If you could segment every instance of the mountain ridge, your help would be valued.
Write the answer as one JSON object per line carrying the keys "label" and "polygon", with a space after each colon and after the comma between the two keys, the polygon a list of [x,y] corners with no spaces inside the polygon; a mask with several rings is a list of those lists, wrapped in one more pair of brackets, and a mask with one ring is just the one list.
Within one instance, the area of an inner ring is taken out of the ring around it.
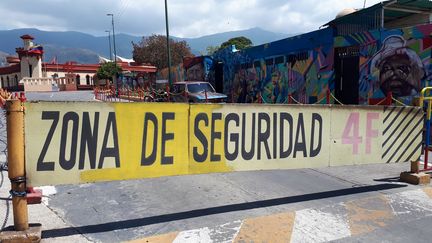
{"label": "mountain ridge", "polygon": [[[15,55],[15,48],[22,46],[22,41],[19,37],[25,34],[31,35],[35,38],[34,42],[45,47],[44,61],[51,61],[55,56],[58,62],[75,61],[82,63],[94,63],[98,62],[98,55],[109,58],[109,45],[108,36],[97,36],[77,31],[45,31],[33,28],[24,28],[22,29],[0,30],[0,51],[9,54]],[[250,29],[218,33],[194,38],[183,38],[172,36],[170,37],[176,40],[183,40],[187,42],[195,55],[205,55],[207,46],[217,46],[231,38],[240,36],[244,36],[250,39],[254,45],[258,45],[293,36],[289,34],[277,33],[267,31],[256,27]],[[120,33],[116,35],[116,49],[117,55],[128,58],[132,58],[132,42],[139,43],[143,37]]]}

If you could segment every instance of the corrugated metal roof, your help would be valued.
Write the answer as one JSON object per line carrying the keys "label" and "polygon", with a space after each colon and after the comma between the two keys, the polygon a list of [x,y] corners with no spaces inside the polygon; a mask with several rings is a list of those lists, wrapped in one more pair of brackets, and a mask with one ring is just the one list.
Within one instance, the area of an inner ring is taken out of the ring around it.
{"label": "corrugated metal roof", "polygon": [[384,15],[386,21],[388,20],[392,20],[407,17],[414,14],[430,14],[432,10],[432,2],[428,0],[398,0],[400,1],[384,3],[385,14]]}
{"label": "corrugated metal roof", "polygon": [[395,0],[391,1],[386,1],[379,3],[367,8],[361,9],[351,14],[346,15],[342,17],[337,18],[325,24],[324,26],[334,26],[342,24],[357,24],[374,25],[375,27],[379,27],[381,22],[380,23],[382,9],[384,9],[384,22],[390,22],[399,19],[411,16],[417,14],[431,14],[432,10],[432,1],[428,0]]}

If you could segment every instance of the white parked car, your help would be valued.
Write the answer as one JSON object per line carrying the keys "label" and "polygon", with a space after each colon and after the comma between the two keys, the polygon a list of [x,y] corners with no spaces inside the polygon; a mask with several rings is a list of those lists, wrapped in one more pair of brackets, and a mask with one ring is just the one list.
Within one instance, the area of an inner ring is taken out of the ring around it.
{"label": "white parked car", "polygon": [[177,82],[173,84],[171,92],[175,94],[172,97],[173,100],[177,102],[206,103],[204,102],[213,103],[217,103],[226,102],[227,97],[225,94],[217,93],[213,87],[209,82],[201,81],[184,81],[182,82]]}

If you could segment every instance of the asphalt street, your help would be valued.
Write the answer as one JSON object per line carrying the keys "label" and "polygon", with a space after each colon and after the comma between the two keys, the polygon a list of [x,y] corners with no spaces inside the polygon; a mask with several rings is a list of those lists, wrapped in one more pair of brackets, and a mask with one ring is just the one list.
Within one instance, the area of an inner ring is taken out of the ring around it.
{"label": "asphalt street", "polygon": [[[397,181],[399,173],[409,169],[409,163],[400,163],[290,170],[259,171],[178,176],[147,179],[49,187],[42,187],[44,193],[43,204],[29,206],[29,223],[42,223],[42,242],[122,242],[126,241],[143,242],[346,242],[430,242],[432,234],[428,227],[432,222],[432,192],[429,186],[415,186]],[[0,223],[2,228],[13,225],[11,202],[8,198],[10,184],[7,178],[7,171],[0,171]],[[74,92],[42,93],[27,94],[28,101],[41,100],[54,100],[95,101],[90,91]],[[6,132],[4,111],[0,117],[0,163],[6,163]]]}

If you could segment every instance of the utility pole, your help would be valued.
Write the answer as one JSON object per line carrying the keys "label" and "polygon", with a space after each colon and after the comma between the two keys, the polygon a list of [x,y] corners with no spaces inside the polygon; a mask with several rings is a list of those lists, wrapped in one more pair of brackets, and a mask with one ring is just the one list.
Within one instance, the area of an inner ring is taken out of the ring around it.
{"label": "utility pole", "polygon": [[172,86],[171,68],[171,56],[170,47],[170,43],[169,38],[170,40],[169,33],[168,15],[168,13],[167,0],[165,0],[165,12],[166,26],[167,44],[168,63],[168,79],[170,87]]}
{"label": "utility pole", "polygon": [[118,77],[117,71],[117,67],[116,56],[117,58],[116,51],[115,33],[114,22],[114,15],[112,14],[107,14],[107,16],[111,16],[112,18],[112,22],[113,40],[114,55],[115,73],[115,83],[114,81],[115,93],[116,93],[115,96],[118,97],[118,88],[117,75]]}
{"label": "utility pole", "polygon": [[110,35],[111,31],[110,30],[106,30],[104,31],[108,33],[109,45],[110,60],[112,61],[112,54],[111,39],[111,33]]}

